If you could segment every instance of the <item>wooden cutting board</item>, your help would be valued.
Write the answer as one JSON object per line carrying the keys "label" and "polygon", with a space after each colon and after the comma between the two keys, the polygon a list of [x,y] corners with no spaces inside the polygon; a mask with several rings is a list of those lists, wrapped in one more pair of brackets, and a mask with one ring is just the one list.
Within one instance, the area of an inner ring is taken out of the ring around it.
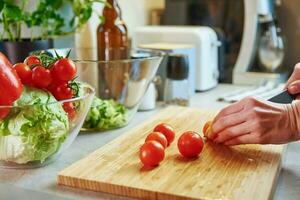
{"label": "wooden cutting board", "polygon": [[198,159],[191,160],[185,159],[179,155],[175,141],[166,151],[166,158],[159,166],[151,170],[145,169],[140,162],[138,156],[139,148],[142,144],[146,136],[153,128],[158,123],[165,122],[173,125],[177,133],[177,139],[183,131],[191,130],[201,132],[203,126],[206,121],[213,118],[215,112],[193,108],[169,107],[164,110],[154,117],[94,152],[85,158],[75,163],[58,174],[58,183],[64,185],[84,189],[104,192],[138,198],[148,199],[171,200],[179,199],[232,200],[242,200],[253,199],[260,200],[271,199],[273,194],[281,166],[281,158],[284,147],[270,145],[266,146],[254,145],[234,147],[227,147],[214,144],[207,142],[201,155]]}

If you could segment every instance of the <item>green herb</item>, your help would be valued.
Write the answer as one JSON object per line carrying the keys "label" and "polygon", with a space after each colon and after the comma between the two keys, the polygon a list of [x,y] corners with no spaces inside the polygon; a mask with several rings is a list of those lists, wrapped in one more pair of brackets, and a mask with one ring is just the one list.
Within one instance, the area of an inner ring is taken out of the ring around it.
{"label": "green herb", "polygon": [[[44,39],[49,39],[64,35],[73,33],[80,28],[89,20],[91,16],[94,11],[92,8],[95,3],[106,3],[105,0],[42,0],[33,1],[36,3],[36,7],[31,11],[26,11],[27,5],[28,7],[29,0],[25,0],[19,1],[22,3],[16,3],[12,0],[0,0],[0,23],[2,26],[2,32],[0,35],[0,41],[7,37],[9,41],[21,41],[22,25],[24,25],[32,31],[33,31],[33,28],[37,27],[41,28],[40,35],[35,37],[31,34],[31,40]],[[72,18],[67,22],[60,13],[60,9],[65,6],[70,6],[72,9]],[[67,27],[70,31],[65,31]]]}

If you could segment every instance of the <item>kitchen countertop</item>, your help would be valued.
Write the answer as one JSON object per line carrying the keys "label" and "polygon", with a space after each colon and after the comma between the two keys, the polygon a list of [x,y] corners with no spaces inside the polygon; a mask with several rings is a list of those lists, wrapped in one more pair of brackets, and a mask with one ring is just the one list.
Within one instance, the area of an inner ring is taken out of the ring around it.
{"label": "kitchen countertop", "polygon": [[[56,183],[56,179],[58,172],[80,159],[131,129],[143,121],[155,114],[162,109],[162,106],[158,106],[157,110],[146,112],[139,112],[128,126],[117,130],[101,133],[80,134],[76,139],[69,149],[65,152],[53,163],[41,168],[21,170],[5,169],[0,169],[0,199],[5,196],[5,199],[12,199],[16,200],[21,199],[41,199],[44,195],[43,199],[82,199],[86,200],[103,199],[129,199],[124,197],[115,196],[107,194],[81,190],[57,185]],[[300,193],[300,158],[299,154],[300,150],[300,142],[296,142],[288,145],[287,150],[284,156],[282,168],[276,189],[274,199],[277,200],[285,199],[294,200],[299,199]],[[241,88],[241,86],[225,85],[219,85],[218,87],[212,90],[194,95],[190,104],[194,107],[217,109],[220,109],[228,104],[216,101],[218,95],[226,93],[236,89]]]}

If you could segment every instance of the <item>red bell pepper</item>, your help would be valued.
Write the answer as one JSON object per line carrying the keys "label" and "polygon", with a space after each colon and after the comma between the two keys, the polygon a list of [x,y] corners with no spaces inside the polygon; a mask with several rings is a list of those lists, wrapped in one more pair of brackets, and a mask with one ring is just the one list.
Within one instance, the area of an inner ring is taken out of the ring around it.
{"label": "red bell pepper", "polygon": [[23,86],[20,79],[17,74],[9,60],[0,52],[0,120],[4,118],[8,115],[10,109],[5,108],[1,108],[1,106],[11,106],[15,100],[16,101],[21,95],[23,90]]}

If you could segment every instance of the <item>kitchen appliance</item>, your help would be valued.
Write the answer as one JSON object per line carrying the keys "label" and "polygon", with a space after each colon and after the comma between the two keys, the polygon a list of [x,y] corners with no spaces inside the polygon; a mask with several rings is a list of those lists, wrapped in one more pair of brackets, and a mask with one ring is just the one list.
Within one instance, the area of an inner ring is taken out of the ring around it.
{"label": "kitchen appliance", "polygon": [[222,72],[220,82],[233,82],[239,84],[254,84],[258,85],[267,80],[275,82],[282,82],[286,77],[286,73],[289,69],[283,67],[282,65],[285,55],[284,41],[279,28],[276,10],[276,6],[280,4],[281,0],[204,0],[200,1],[194,0],[166,0],[166,8],[163,23],[165,25],[193,25],[208,26],[216,30],[222,45],[219,52],[221,57],[225,57],[223,61],[219,63],[219,68]]}
{"label": "kitchen appliance", "polygon": [[[192,90],[203,91],[211,89],[217,86],[218,82],[219,73],[218,68],[218,48],[220,44],[216,32],[212,29],[208,27],[187,27],[165,26],[146,26],[137,28],[134,34],[133,39],[133,45],[140,48],[153,49],[153,48],[167,51],[171,51],[173,53],[179,53],[184,54],[177,49],[188,49],[181,46],[192,45],[194,49],[194,54],[190,55],[189,52],[190,66],[190,76],[189,78],[191,85]],[[193,59],[195,59],[195,63],[193,65]],[[172,50],[172,48],[177,50]]]}
{"label": "kitchen appliance", "polygon": [[[170,199],[224,199],[261,200],[272,199],[276,183],[280,172],[281,162],[284,146],[280,145],[243,145],[230,148],[225,146],[214,144],[208,141],[205,144],[203,151],[198,159],[185,159],[179,155],[176,143],[171,144],[165,151],[165,158],[159,166],[151,169],[143,167],[139,160],[139,156],[138,152],[146,137],[156,124],[161,122],[165,122],[174,126],[177,133],[181,133],[188,130],[197,131],[201,130],[206,121],[210,120],[215,116],[216,112],[209,110],[203,110],[196,108],[174,107],[168,107],[152,118],[148,120],[126,133],[79,161],[60,172],[58,176],[58,184],[69,186],[77,188],[110,193],[120,195],[128,196],[140,199],[153,199],[157,200]],[[176,134],[175,142],[180,135]]]}

